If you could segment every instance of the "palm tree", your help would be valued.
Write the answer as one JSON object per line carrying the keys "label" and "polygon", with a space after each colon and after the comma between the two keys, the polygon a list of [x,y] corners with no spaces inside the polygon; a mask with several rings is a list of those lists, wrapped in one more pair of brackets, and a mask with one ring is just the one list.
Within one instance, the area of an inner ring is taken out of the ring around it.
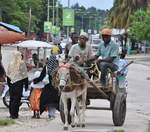
{"label": "palm tree", "polygon": [[148,0],[114,0],[114,5],[110,12],[110,18],[109,20],[111,25],[115,28],[123,28],[127,29],[129,25],[130,21],[130,19],[129,19],[131,14],[132,14],[138,9],[143,8],[141,9],[146,9],[148,5]]}

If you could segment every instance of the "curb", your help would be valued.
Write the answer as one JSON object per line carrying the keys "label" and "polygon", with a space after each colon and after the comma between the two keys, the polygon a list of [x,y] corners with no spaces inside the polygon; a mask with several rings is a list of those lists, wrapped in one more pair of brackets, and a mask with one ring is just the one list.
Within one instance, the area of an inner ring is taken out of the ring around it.
{"label": "curb", "polygon": [[142,63],[144,62],[135,62],[133,63],[139,64],[150,67],[150,64]]}

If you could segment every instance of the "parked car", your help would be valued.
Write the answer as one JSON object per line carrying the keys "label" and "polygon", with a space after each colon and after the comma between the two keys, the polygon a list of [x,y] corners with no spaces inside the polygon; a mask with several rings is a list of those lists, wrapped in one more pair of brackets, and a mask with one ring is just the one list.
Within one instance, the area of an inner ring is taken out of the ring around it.
{"label": "parked car", "polygon": [[98,51],[99,44],[103,41],[102,40],[98,38],[94,38],[93,40],[92,38],[91,44],[92,50],[94,54]]}

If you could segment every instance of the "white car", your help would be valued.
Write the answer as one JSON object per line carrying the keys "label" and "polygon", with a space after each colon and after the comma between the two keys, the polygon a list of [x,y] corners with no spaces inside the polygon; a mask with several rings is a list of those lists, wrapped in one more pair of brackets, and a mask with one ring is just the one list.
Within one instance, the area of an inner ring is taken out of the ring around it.
{"label": "white car", "polygon": [[102,40],[98,38],[94,38],[93,40],[92,38],[91,44],[92,50],[94,54],[98,51],[99,44],[103,41]]}

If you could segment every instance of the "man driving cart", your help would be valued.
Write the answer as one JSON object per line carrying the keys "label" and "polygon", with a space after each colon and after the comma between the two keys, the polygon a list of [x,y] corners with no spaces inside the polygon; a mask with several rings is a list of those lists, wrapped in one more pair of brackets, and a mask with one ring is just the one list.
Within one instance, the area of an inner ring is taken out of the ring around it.
{"label": "man driving cart", "polygon": [[[119,46],[116,44],[111,40],[112,30],[108,28],[104,28],[101,32],[103,41],[103,43],[100,43],[98,50],[98,51],[95,56],[94,56],[88,61],[92,61],[97,59],[97,63],[99,68],[101,72],[100,82],[103,88],[106,88],[107,86],[107,82],[106,78],[109,68],[112,72],[117,71],[118,68],[117,63],[118,65],[119,55]],[[98,59],[99,58],[100,55],[102,58],[103,59]]]}

